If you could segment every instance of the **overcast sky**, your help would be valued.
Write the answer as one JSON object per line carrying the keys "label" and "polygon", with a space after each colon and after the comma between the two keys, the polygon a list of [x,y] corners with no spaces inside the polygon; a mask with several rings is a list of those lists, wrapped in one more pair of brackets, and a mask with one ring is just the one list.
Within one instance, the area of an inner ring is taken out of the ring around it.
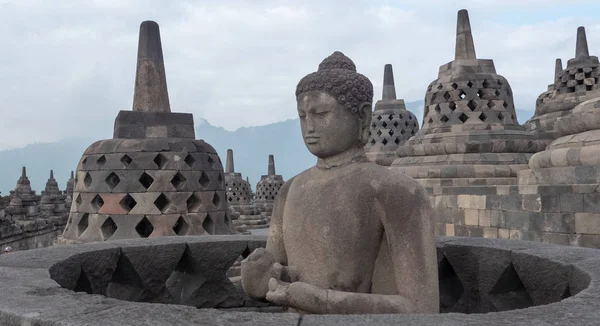
{"label": "overcast sky", "polygon": [[600,54],[600,1],[508,0],[446,0],[392,1],[324,0],[280,1],[258,0],[247,1],[209,0],[188,1],[114,0],[0,0],[0,39],[2,46],[0,50],[0,149],[84,135],[111,137],[113,120],[120,109],[131,109],[139,24],[145,20],[156,20],[160,26],[172,111],[188,112],[230,130],[245,126],[262,125],[296,117],[294,89],[300,78],[316,69],[319,62],[335,50],[343,51],[375,85],[376,99],[380,98],[383,67],[387,62],[393,64],[398,97],[411,101],[423,99],[427,85],[436,78],[439,66],[453,59],[457,9],[466,8],[469,12],[478,57],[494,59],[497,72],[507,78],[513,88],[517,109],[533,110],[536,97],[552,82],[555,58],[562,58],[564,62],[574,56],[576,28],[581,25],[586,27],[591,54]]}

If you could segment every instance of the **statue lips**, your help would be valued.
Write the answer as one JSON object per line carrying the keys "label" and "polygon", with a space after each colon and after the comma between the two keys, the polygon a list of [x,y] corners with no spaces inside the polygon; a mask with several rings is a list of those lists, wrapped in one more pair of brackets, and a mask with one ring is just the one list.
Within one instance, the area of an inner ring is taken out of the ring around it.
{"label": "statue lips", "polygon": [[313,136],[307,136],[305,137],[304,138],[306,143],[309,144],[313,144],[317,143],[320,138],[321,137]]}

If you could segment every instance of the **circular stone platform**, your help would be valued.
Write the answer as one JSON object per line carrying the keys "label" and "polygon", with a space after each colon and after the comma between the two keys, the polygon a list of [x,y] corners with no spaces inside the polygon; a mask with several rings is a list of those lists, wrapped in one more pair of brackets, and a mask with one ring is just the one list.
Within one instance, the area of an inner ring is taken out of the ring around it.
{"label": "circular stone platform", "polygon": [[[248,236],[183,236],[125,240],[77,245],[65,245],[19,252],[0,256],[0,325],[8,325],[265,325],[495,325],[596,325],[600,317],[600,250],[509,240],[472,238],[438,238],[437,245],[440,282],[440,305],[442,312],[454,312],[431,315],[299,315],[291,313],[272,313],[225,311],[221,308],[238,308],[249,304],[240,298],[238,290],[225,274],[236,259],[265,244],[266,237]],[[195,307],[214,307],[222,309],[199,309]]]}

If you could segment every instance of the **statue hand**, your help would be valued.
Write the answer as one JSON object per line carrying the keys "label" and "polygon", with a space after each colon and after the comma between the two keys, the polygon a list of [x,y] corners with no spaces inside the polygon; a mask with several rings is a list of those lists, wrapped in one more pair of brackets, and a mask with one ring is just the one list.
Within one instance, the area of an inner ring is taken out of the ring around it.
{"label": "statue hand", "polygon": [[299,280],[299,274],[296,268],[289,266],[284,266],[278,263],[274,263],[271,269],[271,277],[280,280],[291,283],[295,282]]}
{"label": "statue hand", "polygon": [[274,259],[269,251],[263,248],[257,248],[245,259],[241,263],[241,276],[242,286],[244,290],[252,299],[259,300],[264,300],[265,296],[268,291],[268,286],[269,278],[271,278],[271,270],[274,263]]}
{"label": "statue hand", "polygon": [[268,285],[269,290],[266,295],[266,299],[271,302],[284,306],[290,306],[290,293],[289,288],[290,290],[291,283],[285,282],[275,278],[270,278]]}

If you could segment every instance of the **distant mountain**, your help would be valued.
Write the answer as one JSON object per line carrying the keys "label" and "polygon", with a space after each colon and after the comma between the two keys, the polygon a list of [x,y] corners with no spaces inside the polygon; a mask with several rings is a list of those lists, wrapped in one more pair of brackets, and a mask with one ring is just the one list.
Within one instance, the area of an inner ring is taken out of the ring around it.
{"label": "distant mountain", "polygon": [[[316,158],[309,153],[302,140],[298,118],[256,127],[244,127],[231,132],[223,128],[213,126],[207,121],[201,118],[196,120],[196,138],[205,140],[216,149],[224,162],[227,149],[233,149],[236,172],[241,172],[244,177],[248,176],[252,185],[256,185],[262,175],[267,173],[268,154],[275,155],[276,172],[282,175],[286,180],[315,164]],[[15,186],[23,165],[27,166],[27,172],[33,189],[39,192],[43,189],[48,178],[50,169],[54,169],[54,175],[63,190],[71,170],[75,170],[78,162],[85,149],[94,142],[107,134],[111,134],[112,125],[106,125],[107,131],[96,137],[67,138],[54,142],[30,144],[23,148],[0,151],[0,190],[2,195],[7,195]],[[423,113],[423,101],[406,102],[407,109],[411,111],[421,120]],[[531,117],[530,111],[517,110],[519,122],[523,123]]]}

